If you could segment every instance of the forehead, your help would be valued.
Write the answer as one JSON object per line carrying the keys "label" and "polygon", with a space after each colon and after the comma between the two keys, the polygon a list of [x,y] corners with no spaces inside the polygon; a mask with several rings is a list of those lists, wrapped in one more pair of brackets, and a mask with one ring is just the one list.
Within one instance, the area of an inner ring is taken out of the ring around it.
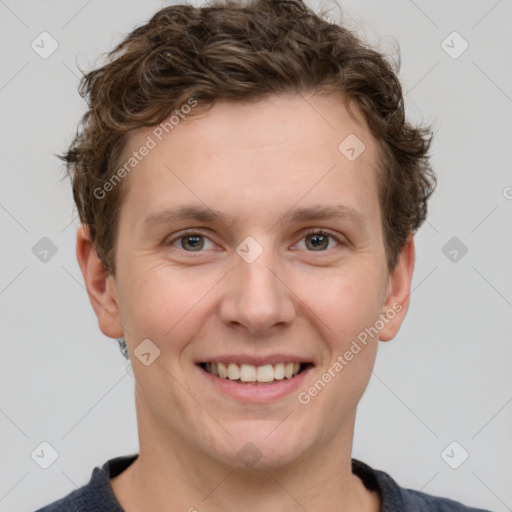
{"label": "forehead", "polygon": [[198,115],[193,112],[182,120],[176,117],[173,122],[133,132],[127,144],[126,158],[146,146],[151,147],[126,179],[127,188],[124,203],[130,202],[130,215],[132,223],[180,201],[225,210],[228,214],[252,216],[254,208],[270,210],[287,209],[299,202],[304,206],[328,202],[345,203],[348,208],[367,210],[368,215],[378,215],[378,198],[376,176],[379,155],[377,144],[355,106],[351,105],[352,116],[340,97],[299,94],[295,95],[278,95],[255,102],[246,103],[219,101],[209,110]]}

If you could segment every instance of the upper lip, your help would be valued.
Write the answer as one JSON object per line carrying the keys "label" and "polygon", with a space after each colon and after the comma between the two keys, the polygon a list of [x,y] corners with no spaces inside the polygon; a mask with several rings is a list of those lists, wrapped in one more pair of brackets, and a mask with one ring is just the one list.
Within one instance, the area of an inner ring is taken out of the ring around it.
{"label": "upper lip", "polygon": [[277,354],[270,354],[266,356],[257,356],[245,354],[227,354],[225,355],[207,357],[196,362],[196,364],[205,363],[234,363],[239,365],[246,364],[257,366],[261,366],[269,364],[288,363],[312,363],[312,360],[307,358],[295,355]]}

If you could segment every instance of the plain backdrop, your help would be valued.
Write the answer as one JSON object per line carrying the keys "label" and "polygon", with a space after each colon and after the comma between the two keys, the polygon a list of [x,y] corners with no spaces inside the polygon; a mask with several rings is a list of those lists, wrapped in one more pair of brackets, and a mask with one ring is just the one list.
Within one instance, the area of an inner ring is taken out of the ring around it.
{"label": "plain backdrop", "polygon": [[[393,52],[400,46],[407,114],[412,121],[433,123],[436,132],[431,154],[439,182],[427,221],[416,236],[417,260],[409,314],[396,340],[380,345],[375,371],[358,410],[353,456],[389,473],[401,485],[495,511],[512,510],[512,314],[511,252],[512,204],[511,146],[512,136],[511,0],[342,1],[342,14],[348,26],[384,51]],[[2,261],[0,268],[1,346],[0,369],[0,512],[32,511],[87,483],[93,468],[114,457],[138,452],[133,379],[115,341],[100,334],[75,257],[75,234],[78,224],[68,181],[62,180],[63,168],[54,154],[67,148],[86,105],[77,93],[79,67],[88,70],[125,35],[166,3],[155,1],[1,1],[0,6],[0,214]],[[45,470],[35,454],[54,449],[59,457]],[[327,2],[321,4],[334,20],[341,11]],[[45,59],[40,54],[51,50],[55,40],[59,47]]]}

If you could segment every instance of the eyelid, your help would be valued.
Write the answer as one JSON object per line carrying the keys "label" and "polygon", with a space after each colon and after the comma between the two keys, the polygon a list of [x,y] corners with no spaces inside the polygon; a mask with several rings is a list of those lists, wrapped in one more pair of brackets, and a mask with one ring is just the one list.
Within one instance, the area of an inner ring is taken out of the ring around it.
{"label": "eyelid", "polygon": [[[340,245],[346,245],[346,241],[343,237],[323,228],[308,228],[302,232],[301,236],[297,243],[301,241],[306,237],[310,235],[320,235],[329,237],[336,241]],[[164,240],[164,245],[168,245],[170,246],[177,241],[184,237],[196,235],[201,236],[207,239],[215,245],[217,245],[209,236],[201,232],[199,228],[190,228],[172,235]],[[183,250],[183,252],[200,254],[205,251],[187,251]],[[310,252],[329,252],[327,251],[307,251]]]}
{"label": "eyelid", "polygon": [[[209,236],[203,233],[197,228],[190,228],[185,230],[178,232],[164,239],[163,244],[165,246],[171,246],[177,241],[184,237],[198,235],[196,236],[201,236],[209,240],[212,244],[217,245]],[[205,251],[187,251],[183,250],[183,252],[187,252],[192,254],[195,253],[201,253]]]}
{"label": "eyelid", "polygon": [[[323,228],[308,228],[303,233],[299,241],[306,237],[310,235],[320,235],[329,237],[334,240],[340,245],[346,245],[347,241],[340,235]],[[329,252],[327,251],[308,251],[311,252]]]}

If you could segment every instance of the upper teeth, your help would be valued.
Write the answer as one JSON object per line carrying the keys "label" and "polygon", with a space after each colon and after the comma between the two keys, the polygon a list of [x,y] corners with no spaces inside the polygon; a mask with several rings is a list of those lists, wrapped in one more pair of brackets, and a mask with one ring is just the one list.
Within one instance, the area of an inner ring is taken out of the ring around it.
{"label": "upper teeth", "polygon": [[299,372],[300,368],[300,363],[280,363],[273,365],[269,364],[260,366],[256,366],[248,364],[243,364],[239,365],[235,363],[227,363],[206,363],[206,371],[222,378],[227,378],[231,380],[240,380],[244,382],[270,382],[274,380],[281,380],[284,378],[291,378]]}

